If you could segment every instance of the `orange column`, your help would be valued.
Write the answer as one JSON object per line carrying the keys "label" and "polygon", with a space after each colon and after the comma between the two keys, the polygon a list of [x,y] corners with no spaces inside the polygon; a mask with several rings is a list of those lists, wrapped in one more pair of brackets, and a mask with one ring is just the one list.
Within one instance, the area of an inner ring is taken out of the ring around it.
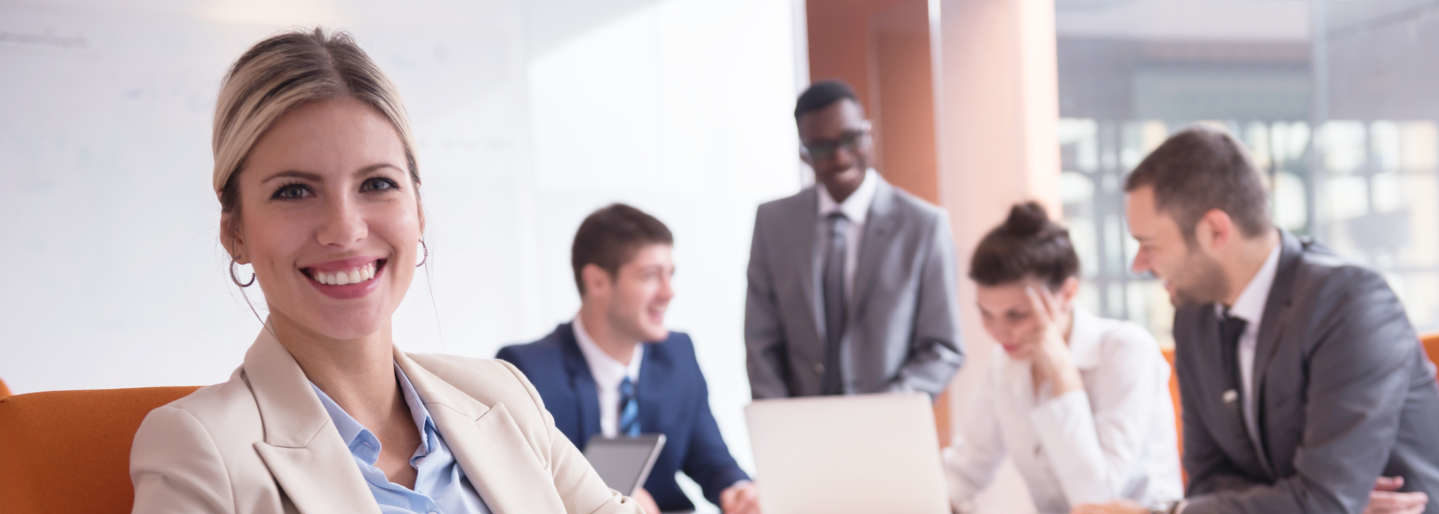
{"label": "orange column", "polygon": [[[1060,217],[1056,40],[1053,2],[973,0],[811,0],[805,4],[811,79],[839,78],[854,86],[875,125],[880,169],[891,182],[948,210],[958,254],[959,294],[967,362],[936,410],[942,442],[948,443],[951,423],[960,423],[980,390],[980,378],[996,346],[984,333],[973,304],[975,290],[965,276],[971,253],[980,236],[1003,219],[1011,203],[1037,198]],[[1008,470],[981,500],[984,510],[1023,511],[1023,484]]]}
{"label": "orange column", "polygon": [[[810,2],[806,5],[810,72],[812,80],[839,79],[849,83],[855,90],[873,123],[878,155],[876,166],[889,182],[932,203],[941,204],[939,153],[936,147],[935,89],[929,4],[924,0],[835,0]],[[950,435],[950,401],[947,394],[936,401],[936,421],[941,444],[947,446]]]}
{"label": "orange column", "polygon": [[[985,232],[1002,221],[1012,203],[1026,199],[1040,200],[1056,217],[1060,215],[1056,36],[1052,1],[935,0],[940,9],[936,99],[939,126],[940,202],[949,211],[962,274],[967,271],[972,250]],[[969,422],[977,401],[983,399],[982,378],[991,358],[999,358],[996,345],[984,332],[974,301],[974,285],[962,277],[958,284],[968,361],[950,387],[955,424]],[[1009,465],[1003,467],[991,487],[975,500],[978,512],[1024,512],[1032,510],[1023,481]]]}

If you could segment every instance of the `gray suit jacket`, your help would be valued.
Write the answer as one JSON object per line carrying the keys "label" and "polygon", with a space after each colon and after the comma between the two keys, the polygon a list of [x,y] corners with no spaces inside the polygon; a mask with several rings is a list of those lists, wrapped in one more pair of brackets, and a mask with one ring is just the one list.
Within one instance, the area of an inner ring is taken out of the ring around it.
{"label": "gray suit jacket", "polygon": [[1329,249],[1281,231],[1282,252],[1259,330],[1254,362],[1254,389],[1262,449],[1250,443],[1238,402],[1224,403],[1217,317],[1211,305],[1181,308],[1175,315],[1176,365],[1182,400],[1183,434],[1183,465],[1189,476],[1185,514],[1228,513],[1361,513],[1378,476],[1403,476],[1404,490],[1428,493],[1428,514],[1439,510],[1439,384],[1400,302],[1378,273],[1340,260]]}
{"label": "gray suit jacket", "polygon": [[[845,391],[850,394],[896,391],[922,391],[934,396],[944,389],[963,361],[958,320],[954,249],[945,212],[880,180],[863,229],[841,356]],[[809,186],[793,196],[765,203],[758,208],[749,264],[745,325],[748,371],[753,398],[766,398],[817,395],[821,393],[825,345],[822,298],[819,290],[822,254],[817,191]]]}

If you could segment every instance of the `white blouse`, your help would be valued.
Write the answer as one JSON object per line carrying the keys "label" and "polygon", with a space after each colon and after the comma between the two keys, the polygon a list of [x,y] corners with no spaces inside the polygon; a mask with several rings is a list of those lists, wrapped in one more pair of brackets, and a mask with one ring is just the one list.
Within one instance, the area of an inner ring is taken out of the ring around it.
{"label": "white blouse", "polygon": [[1011,458],[1025,481],[1037,510],[1042,513],[1067,513],[1076,505],[1126,499],[1149,505],[1182,498],[1173,410],[1168,387],[1169,367],[1153,337],[1133,323],[1099,318],[1076,308],[1069,343],[1073,361],[1081,374],[1084,390],[1036,401],[1029,360],[1016,361],[1003,354],[995,356],[975,410],[961,423],[952,446],[944,451],[944,463],[952,505],[958,512],[969,512],[972,498],[990,484],[1005,455]]}

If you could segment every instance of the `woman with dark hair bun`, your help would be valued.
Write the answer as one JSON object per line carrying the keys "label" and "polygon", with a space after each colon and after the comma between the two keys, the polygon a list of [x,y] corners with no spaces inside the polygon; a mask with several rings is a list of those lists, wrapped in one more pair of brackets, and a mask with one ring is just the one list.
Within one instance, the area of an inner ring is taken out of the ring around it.
{"label": "woman with dark hair bun", "polygon": [[952,506],[959,512],[972,511],[972,498],[990,484],[1004,456],[1010,457],[1024,479],[1036,508],[1042,513],[1067,513],[1077,505],[1125,499],[1165,510],[1182,496],[1172,406],[1167,389],[1169,369],[1151,335],[1132,323],[1095,317],[1074,306],[1079,287],[1079,262],[1066,228],[1050,219],[1041,204],[1031,201],[1013,205],[1006,220],[983,238],[973,254],[969,276],[977,284],[977,302],[986,332],[1004,349],[1004,355],[992,358],[977,407],[944,454]]}

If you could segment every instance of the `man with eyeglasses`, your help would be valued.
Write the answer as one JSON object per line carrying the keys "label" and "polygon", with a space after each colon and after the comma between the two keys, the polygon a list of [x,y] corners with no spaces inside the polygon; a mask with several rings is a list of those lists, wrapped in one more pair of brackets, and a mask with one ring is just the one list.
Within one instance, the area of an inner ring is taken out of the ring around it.
{"label": "man with eyeglasses", "polygon": [[943,391],[963,361],[958,318],[954,249],[946,212],[888,184],[871,166],[874,146],[870,126],[853,91],[841,81],[821,81],[810,86],[798,98],[794,112],[801,143],[800,158],[812,167],[816,184],[786,198],[768,202],[758,207],[749,263],[745,326],[748,374],[753,398],[921,391],[933,396]]}

